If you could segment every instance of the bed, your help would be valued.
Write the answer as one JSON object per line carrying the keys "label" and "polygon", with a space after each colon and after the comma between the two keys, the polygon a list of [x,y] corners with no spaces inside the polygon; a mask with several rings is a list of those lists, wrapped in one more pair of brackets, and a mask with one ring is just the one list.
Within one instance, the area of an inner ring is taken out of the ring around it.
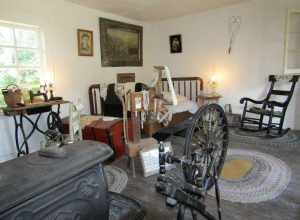
{"label": "bed", "polygon": [[[169,107],[173,114],[172,119],[168,126],[168,127],[173,126],[183,121],[191,116],[195,113],[199,107],[197,103],[197,97],[203,90],[203,80],[199,77],[173,77],[172,80],[173,84],[176,94],[185,97],[185,101],[180,101],[176,107],[172,106]],[[100,95],[101,89],[101,84],[95,84],[90,86],[89,90],[89,94],[90,110],[91,115],[102,115],[101,109],[101,99]],[[158,131],[164,127],[157,122],[145,122],[144,127],[144,133],[151,136]],[[161,88],[162,92],[168,92],[170,91],[167,80],[166,78],[162,78]]]}

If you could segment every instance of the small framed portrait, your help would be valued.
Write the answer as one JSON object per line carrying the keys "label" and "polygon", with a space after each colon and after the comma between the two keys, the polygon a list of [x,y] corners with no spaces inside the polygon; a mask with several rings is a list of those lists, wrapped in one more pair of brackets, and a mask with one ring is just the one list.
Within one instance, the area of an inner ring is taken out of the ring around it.
{"label": "small framed portrait", "polygon": [[93,32],[88,30],[79,29],[77,30],[78,44],[78,55],[81,56],[93,56],[93,49],[94,51],[93,44]]}
{"label": "small framed portrait", "polygon": [[144,104],[143,93],[139,92],[134,92],[132,93],[131,94],[131,110],[133,111],[140,112],[144,110]]}
{"label": "small framed portrait", "polygon": [[182,40],[181,35],[173,35],[169,37],[170,45],[170,52],[173,53],[181,53],[182,51]]}

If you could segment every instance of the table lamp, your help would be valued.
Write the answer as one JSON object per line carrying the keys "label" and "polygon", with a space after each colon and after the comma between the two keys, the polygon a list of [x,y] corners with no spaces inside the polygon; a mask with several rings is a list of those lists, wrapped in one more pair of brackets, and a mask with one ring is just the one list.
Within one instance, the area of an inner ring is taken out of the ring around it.
{"label": "table lamp", "polygon": [[213,94],[217,94],[216,90],[218,86],[218,82],[217,77],[216,75],[213,75],[210,80],[209,83],[208,83],[211,90],[212,95]]}

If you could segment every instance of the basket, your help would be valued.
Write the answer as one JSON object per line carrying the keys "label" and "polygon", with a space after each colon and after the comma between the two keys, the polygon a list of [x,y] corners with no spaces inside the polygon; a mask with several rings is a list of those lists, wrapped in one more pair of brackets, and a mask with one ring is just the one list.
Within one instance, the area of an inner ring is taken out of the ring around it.
{"label": "basket", "polygon": [[7,106],[12,108],[17,107],[18,107],[21,102],[22,104],[22,93],[20,88],[16,85],[8,85],[6,89],[2,89],[2,93],[4,97],[5,102]]}

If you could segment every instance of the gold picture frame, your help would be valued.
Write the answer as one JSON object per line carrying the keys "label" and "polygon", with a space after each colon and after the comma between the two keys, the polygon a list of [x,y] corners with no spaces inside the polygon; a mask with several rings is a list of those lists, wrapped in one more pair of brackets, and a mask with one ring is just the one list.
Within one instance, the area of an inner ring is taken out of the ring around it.
{"label": "gold picture frame", "polygon": [[93,36],[93,31],[86,30],[82,29],[78,29],[77,31],[78,45],[78,56],[93,56],[94,54]]}
{"label": "gold picture frame", "polygon": [[134,66],[143,66],[143,27],[141,26],[126,23],[112,20],[100,17],[99,19],[100,25],[100,34],[101,56],[101,62],[103,67],[111,67]]}

